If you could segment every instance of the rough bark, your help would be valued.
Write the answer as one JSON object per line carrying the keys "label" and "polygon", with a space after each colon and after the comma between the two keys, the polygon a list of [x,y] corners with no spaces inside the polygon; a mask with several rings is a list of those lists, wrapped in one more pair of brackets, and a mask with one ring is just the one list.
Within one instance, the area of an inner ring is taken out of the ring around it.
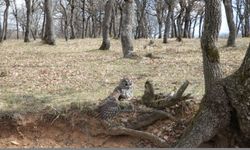
{"label": "rough bark", "polygon": [[132,0],[124,0],[125,3],[124,4],[122,14],[122,20],[121,39],[122,47],[124,58],[131,58],[133,55],[133,49],[134,51],[133,42],[133,19],[134,9],[133,5],[134,1]]}
{"label": "rough bark", "polygon": [[105,6],[105,14],[103,24],[103,34],[102,32],[103,39],[101,47],[98,49],[103,50],[109,50],[110,48],[110,44],[109,33],[111,21],[112,13],[112,9],[114,4],[114,0],[108,0]]}
{"label": "rough bark", "polygon": [[26,24],[25,33],[24,42],[30,42],[29,36],[30,34],[30,28],[31,14],[31,0],[25,0],[26,8],[27,9],[26,12]]}
{"label": "rough bark", "polygon": [[250,44],[246,55],[241,66],[238,71],[231,75],[215,83],[209,91],[204,97],[199,111],[189,127],[186,131],[181,139],[177,144],[176,147],[197,147],[202,146],[202,143],[210,141],[214,142],[208,144],[214,144],[208,146],[219,147],[250,147],[249,139],[250,141],[250,118],[249,114],[250,110],[250,98],[249,100],[250,92],[250,71],[249,73],[250,65]]}
{"label": "rough bark", "polygon": [[45,0],[44,6],[44,10],[46,14],[45,30],[45,34],[44,41],[45,43],[51,45],[55,45],[55,36],[53,24],[52,7],[52,0]]}
{"label": "rough bark", "polygon": [[206,0],[205,18],[204,27],[204,31],[201,40],[201,44],[203,56],[203,64],[205,83],[205,89],[206,93],[208,92],[211,86],[214,82],[222,77],[222,72],[220,68],[220,59],[219,52],[216,46],[216,41],[218,40],[218,36],[221,24],[221,4],[219,0],[209,0],[211,1]]}
{"label": "rough bark", "polygon": [[229,30],[229,35],[227,43],[227,46],[235,46],[236,34],[236,26],[234,20],[233,10],[232,5],[232,0],[223,0],[223,1],[225,8],[227,19]]}

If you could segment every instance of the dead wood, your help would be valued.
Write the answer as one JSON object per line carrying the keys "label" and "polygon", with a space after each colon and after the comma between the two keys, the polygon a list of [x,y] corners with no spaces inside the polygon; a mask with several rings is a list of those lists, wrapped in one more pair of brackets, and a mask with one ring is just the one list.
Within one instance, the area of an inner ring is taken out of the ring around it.
{"label": "dead wood", "polygon": [[191,94],[190,94],[183,96],[184,93],[189,85],[189,81],[185,81],[182,85],[177,91],[175,94],[171,95],[171,93],[167,94],[165,95],[167,96],[161,95],[157,95],[154,93],[154,89],[153,84],[149,81],[148,80],[145,84],[145,91],[143,96],[142,97],[142,103],[148,107],[151,107],[157,109],[164,109],[164,108],[173,106],[177,104],[182,101],[184,101],[191,98]]}

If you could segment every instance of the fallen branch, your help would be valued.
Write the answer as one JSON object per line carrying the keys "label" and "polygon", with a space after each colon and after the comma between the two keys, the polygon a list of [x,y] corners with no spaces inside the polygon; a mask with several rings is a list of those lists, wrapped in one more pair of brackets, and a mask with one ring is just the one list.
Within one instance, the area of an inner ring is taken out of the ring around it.
{"label": "fallen branch", "polygon": [[189,85],[189,81],[185,81],[182,85],[172,97],[171,94],[167,94],[167,96],[157,95],[154,94],[154,90],[153,85],[151,82],[147,81],[145,87],[145,91],[143,96],[142,99],[143,104],[147,105],[146,106],[158,109],[164,109],[164,108],[173,106],[179,103],[180,102],[191,98],[191,94],[184,96],[183,95]]}

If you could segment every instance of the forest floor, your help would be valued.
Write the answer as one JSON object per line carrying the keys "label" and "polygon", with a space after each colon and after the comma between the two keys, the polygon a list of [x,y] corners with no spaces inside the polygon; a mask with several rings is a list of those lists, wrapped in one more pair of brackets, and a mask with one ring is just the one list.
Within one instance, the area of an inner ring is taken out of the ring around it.
{"label": "forest floor", "polygon": [[[26,113],[25,119],[19,116],[17,120],[21,120],[21,124],[11,121],[7,121],[6,115],[0,115],[0,147],[105,147],[147,147],[144,142],[142,146],[138,140],[130,137],[124,136],[113,138],[108,138],[101,136],[93,138],[89,136],[78,127],[74,128],[62,119],[58,119],[55,123],[46,121],[41,123],[37,121],[42,111],[49,108],[59,112],[67,110],[72,102],[78,104],[79,108],[83,109],[85,103],[97,103],[108,95],[114,88],[122,77],[127,76],[133,80],[134,84],[134,95],[138,98],[143,95],[144,88],[144,84],[147,79],[153,80],[158,92],[167,93],[176,90],[184,80],[190,80],[190,85],[186,92],[191,93],[195,100],[199,101],[204,93],[202,66],[202,57],[199,39],[185,40],[180,43],[172,40],[166,45],[159,40],[155,40],[153,45],[147,46],[150,40],[135,40],[135,51],[141,58],[132,60],[126,59],[122,59],[122,54],[121,45],[119,40],[112,40],[112,46],[110,51],[98,51],[102,39],[87,39],[83,40],[74,40],[66,42],[62,40],[58,40],[56,46],[50,46],[44,45],[39,41],[32,42],[27,44],[23,43],[23,41],[9,40],[0,45],[0,71],[5,73],[4,77],[0,77],[0,114],[13,113],[13,114]],[[225,76],[236,70],[240,65],[242,61],[249,43],[249,39],[237,39],[237,47],[229,48],[223,47],[227,44],[225,39],[220,39],[218,46],[220,51],[222,68]],[[170,133],[170,127],[177,127],[173,122],[167,121],[157,122],[157,128],[165,129],[166,125]],[[158,58],[153,59],[144,56],[150,53]],[[180,116],[180,118],[191,118],[194,113],[188,113],[188,116]],[[172,136],[164,134],[163,137],[168,139]],[[154,132],[154,128],[150,126],[150,131]],[[160,134],[157,129],[155,134]]]}

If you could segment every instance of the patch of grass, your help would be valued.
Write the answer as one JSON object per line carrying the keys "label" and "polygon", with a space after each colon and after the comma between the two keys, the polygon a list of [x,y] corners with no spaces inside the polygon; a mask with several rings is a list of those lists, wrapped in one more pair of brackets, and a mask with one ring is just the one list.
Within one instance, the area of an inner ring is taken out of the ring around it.
{"label": "patch of grass", "polygon": [[[8,40],[0,45],[0,70],[7,70],[7,76],[0,78],[0,110],[8,110],[15,109],[28,111],[41,109],[49,105],[55,107],[66,106],[73,102],[78,104],[93,103],[105,98],[114,88],[122,77],[127,76],[133,79],[135,96],[142,96],[144,89],[144,84],[147,79],[153,80],[160,92],[169,92],[179,87],[183,81],[188,80],[192,83],[187,91],[193,94],[197,99],[201,98],[204,92],[203,82],[202,59],[200,44],[199,39],[185,40],[180,43],[173,39],[167,44],[163,44],[161,40],[155,40],[155,46],[144,48],[150,41],[143,39],[135,41],[135,50],[138,55],[143,56],[151,52],[154,56],[159,56],[163,59],[152,59],[144,57],[142,59],[134,60],[122,59],[122,52],[120,40],[111,40],[112,45],[110,51],[101,51],[97,50],[101,43],[102,39],[82,39],[65,42],[64,40],[58,40],[56,46],[43,45],[38,41],[32,42],[27,44],[22,41]],[[250,39],[237,39],[237,47],[231,48],[226,48],[226,39],[219,40],[218,46],[220,51],[222,67],[224,74],[228,75],[238,68],[244,56]]]}

